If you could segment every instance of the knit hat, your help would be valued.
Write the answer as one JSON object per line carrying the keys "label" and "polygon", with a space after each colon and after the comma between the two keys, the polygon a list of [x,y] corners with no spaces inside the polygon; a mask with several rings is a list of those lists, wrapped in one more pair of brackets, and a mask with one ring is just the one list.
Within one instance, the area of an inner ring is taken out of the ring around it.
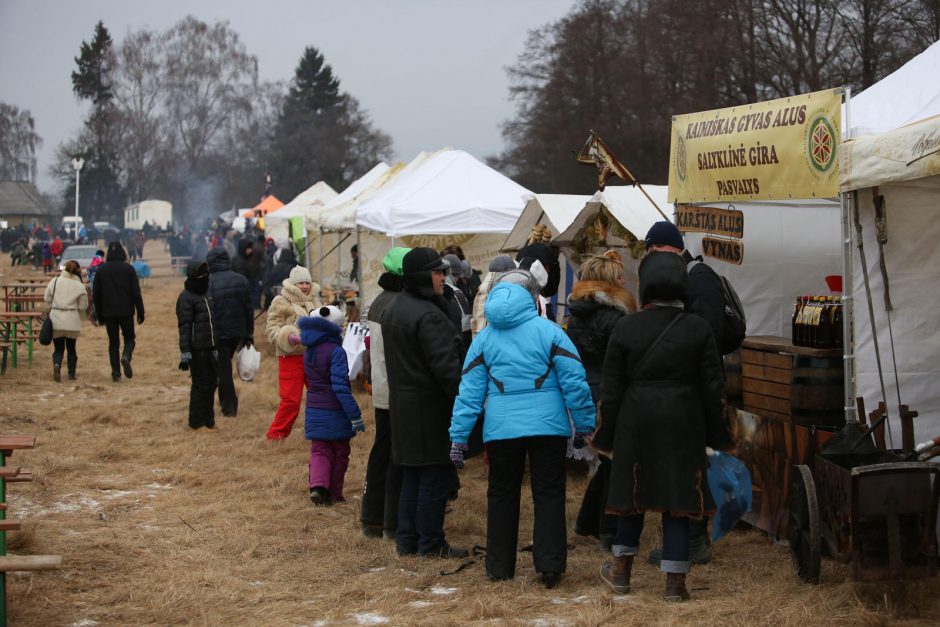
{"label": "knit hat", "polygon": [[342,311],[336,306],[324,306],[312,310],[308,313],[312,317],[319,317],[327,319],[330,322],[341,328],[345,320],[345,317]]}
{"label": "knit hat", "polygon": [[490,262],[488,269],[491,272],[505,272],[511,270],[516,269],[516,264],[509,255],[499,255]]}
{"label": "knit hat", "polygon": [[443,256],[443,260],[449,264],[449,271],[450,275],[456,278],[460,278],[463,273],[461,261],[457,255],[453,254],[448,254]]}
{"label": "knit hat", "polygon": [[303,266],[295,266],[290,272],[288,280],[290,283],[296,285],[300,283],[312,283],[312,279],[308,270]]}
{"label": "knit hat", "polygon": [[649,230],[645,238],[646,247],[649,248],[654,245],[671,246],[680,250],[685,248],[684,242],[681,234],[678,229],[673,223],[666,221],[660,221],[655,223]]}
{"label": "knit hat", "polygon": [[403,273],[402,267],[403,257],[412,249],[405,247],[394,247],[388,251],[383,260],[383,265],[386,271],[390,272],[401,277]]}

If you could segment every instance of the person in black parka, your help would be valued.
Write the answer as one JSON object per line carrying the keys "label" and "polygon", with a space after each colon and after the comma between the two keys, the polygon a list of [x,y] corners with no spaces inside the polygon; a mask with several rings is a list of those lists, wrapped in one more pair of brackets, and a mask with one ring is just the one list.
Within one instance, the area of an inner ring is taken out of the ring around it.
{"label": "person in black parka", "polygon": [[250,239],[241,239],[238,244],[237,253],[231,261],[231,270],[242,275],[248,280],[251,290],[251,301],[253,308],[260,308],[261,279],[263,267],[263,255],[256,252],[255,243]]}
{"label": "person in black parka", "polygon": [[[135,345],[134,315],[136,310],[137,324],[142,325],[145,318],[144,307],[138,277],[133,267],[127,263],[127,254],[119,242],[115,241],[109,244],[104,263],[98,266],[93,284],[93,301],[98,321],[106,326],[109,342],[109,357],[113,382],[121,381],[121,369],[127,378],[133,377],[131,361]],[[124,337],[124,350],[120,352],[120,335]]]}
{"label": "person in black parka", "polygon": [[209,270],[209,283],[208,292],[215,327],[217,355],[218,394],[223,416],[237,416],[238,401],[232,376],[232,358],[240,347],[253,344],[254,319],[250,285],[245,277],[231,270],[229,257],[223,248],[213,248],[207,255],[207,262]]}
{"label": "person in black parka", "polygon": [[[277,257],[277,261],[271,268],[263,287],[263,309],[267,311],[276,295],[274,289],[282,286],[283,281],[289,278],[292,269],[297,265],[295,253],[289,248],[284,248]],[[319,297],[319,293],[312,296]]]}
{"label": "person in black parka", "polygon": [[191,383],[188,420],[189,427],[195,430],[201,428],[214,429],[214,397],[217,384],[215,361],[215,333],[208,294],[209,282],[209,270],[206,262],[192,261],[188,265],[184,289],[178,296],[176,307],[179,333],[180,357],[179,370],[190,371]]}
{"label": "person in black parka", "polygon": [[619,513],[617,534],[613,547],[614,560],[603,565],[601,576],[617,593],[629,591],[632,562],[638,551],[645,511],[662,512],[664,551],[661,568],[667,574],[666,599],[683,601],[689,597],[684,583],[689,567],[688,531],[690,518],[700,518],[716,509],[705,478],[708,462],[705,448],[728,449],[733,446],[723,419],[723,382],[720,357],[713,333],[705,319],[682,312],[689,302],[689,280],[682,257],[670,252],[648,252],[639,265],[641,311],[618,321],[609,343],[604,365],[601,392],[602,423],[592,442],[597,449],[613,452],[607,511]]}

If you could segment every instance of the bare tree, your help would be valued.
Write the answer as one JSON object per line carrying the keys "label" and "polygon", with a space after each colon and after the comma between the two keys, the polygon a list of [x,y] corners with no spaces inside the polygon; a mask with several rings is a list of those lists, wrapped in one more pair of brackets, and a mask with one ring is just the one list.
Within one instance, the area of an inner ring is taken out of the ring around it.
{"label": "bare tree", "polygon": [[14,106],[0,101],[0,180],[28,181],[35,184],[36,178],[36,149],[41,146],[42,140],[35,129],[35,121],[28,110],[21,110]]}

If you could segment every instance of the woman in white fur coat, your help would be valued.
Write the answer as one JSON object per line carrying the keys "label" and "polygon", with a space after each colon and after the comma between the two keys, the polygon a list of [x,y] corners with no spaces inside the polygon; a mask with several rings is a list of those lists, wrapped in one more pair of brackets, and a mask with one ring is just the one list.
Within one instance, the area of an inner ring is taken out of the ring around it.
{"label": "woman in white fur coat", "polygon": [[299,338],[298,318],[308,315],[310,310],[321,306],[319,295],[320,286],[312,281],[309,271],[303,265],[292,268],[288,278],[283,281],[280,294],[272,300],[268,311],[265,330],[268,340],[275,346],[278,363],[280,402],[275,416],[266,434],[267,440],[280,440],[289,436],[299,412],[305,385],[303,357],[305,348],[301,343],[290,344],[289,339],[292,334]]}
{"label": "woman in white fur coat", "polygon": [[53,377],[56,382],[61,382],[61,368],[63,357],[67,351],[67,367],[68,379],[72,380],[76,378],[77,355],[76,348],[76,341],[81,331],[82,317],[88,307],[88,290],[82,279],[80,265],[75,260],[69,260],[59,275],[51,280],[44,293],[44,301],[50,305],[50,316],[53,328]]}

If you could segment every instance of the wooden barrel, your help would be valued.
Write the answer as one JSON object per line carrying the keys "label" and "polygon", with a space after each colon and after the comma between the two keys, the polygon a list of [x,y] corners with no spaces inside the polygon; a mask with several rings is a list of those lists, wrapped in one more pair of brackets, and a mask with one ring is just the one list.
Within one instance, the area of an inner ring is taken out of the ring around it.
{"label": "wooden barrel", "polygon": [[844,425],[844,375],[841,357],[813,357],[801,355],[794,355],[790,391],[791,418],[794,423],[806,426],[837,428]]}
{"label": "wooden barrel", "polygon": [[726,394],[729,404],[739,408],[742,407],[743,387],[741,360],[741,352],[738,350],[723,356],[724,363],[725,385]]}

